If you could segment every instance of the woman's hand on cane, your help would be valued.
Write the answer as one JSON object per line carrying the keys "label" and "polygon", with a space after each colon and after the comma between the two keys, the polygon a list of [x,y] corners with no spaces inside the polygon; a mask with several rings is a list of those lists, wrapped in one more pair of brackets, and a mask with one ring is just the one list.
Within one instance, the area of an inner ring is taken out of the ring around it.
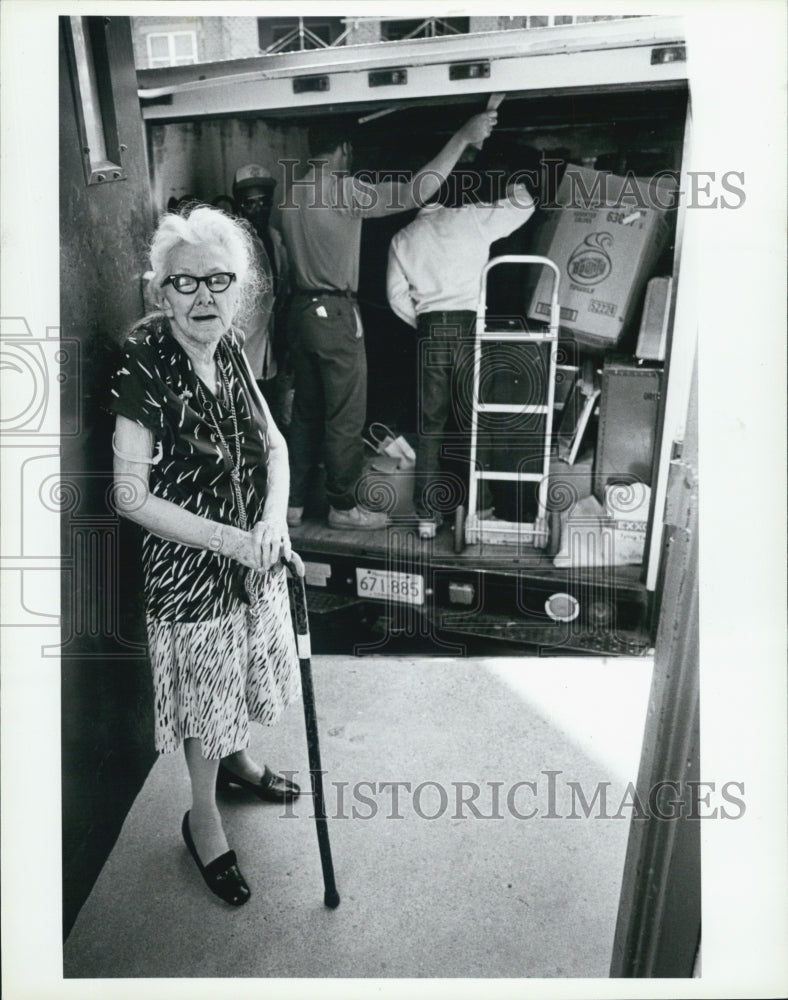
{"label": "woman's hand on cane", "polygon": [[260,567],[265,573],[279,563],[281,557],[290,560],[292,553],[292,548],[286,523],[283,519],[274,519],[264,518],[252,528],[252,538],[260,557]]}
{"label": "woman's hand on cane", "polygon": [[221,525],[221,531],[222,543],[220,551],[221,555],[235,560],[245,567],[254,570],[260,570],[262,566],[260,543],[252,531],[248,531],[229,525]]}

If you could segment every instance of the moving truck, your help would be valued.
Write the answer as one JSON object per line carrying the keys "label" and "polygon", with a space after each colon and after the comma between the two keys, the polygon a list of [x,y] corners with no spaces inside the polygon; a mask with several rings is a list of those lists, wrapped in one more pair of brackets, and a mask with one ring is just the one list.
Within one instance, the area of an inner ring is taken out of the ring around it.
{"label": "moving truck", "polygon": [[[562,325],[556,350],[553,435],[553,494],[567,492],[573,500],[547,502],[551,538],[546,545],[459,544],[450,519],[433,540],[420,540],[414,523],[396,519],[385,532],[346,532],[328,529],[319,497],[291,538],[306,563],[311,612],[346,629],[371,623],[369,650],[393,651],[400,635],[438,653],[467,648],[640,654],[652,648],[663,595],[661,573],[687,488],[681,460],[696,353],[692,261],[681,255],[688,223],[695,224],[687,205],[691,113],[686,46],[680,17],[647,16],[585,24],[318,49],[224,62],[137,71],[156,209],[189,195],[208,202],[229,194],[236,167],[256,161],[278,175],[281,199],[306,163],[308,124],[331,115],[352,115],[358,123],[357,168],[374,173],[405,172],[421,167],[468,116],[485,108],[491,95],[505,93],[491,147],[516,154],[540,202],[533,219],[492,253],[549,254],[556,212],[576,211],[579,225],[596,225],[588,205],[558,205],[565,177],[574,170],[587,191],[600,176],[620,179],[667,180],[673,198],[660,202],[660,244],[647,254],[627,306],[627,325],[609,346],[575,335],[570,324]],[[382,422],[415,445],[418,356],[414,332],[394,316],[386,302],[385,275],[389,239],[414,213],[364,222],[359,295],[370,367],[368,420]],[[637,203],[601,199],[593,206],[606,232],[567,256],[573,263],[576,294],[604,274],[611,240],[633,221],[640,226]],[[535,282],[502,270],[497,283],[491,273],[485,310],[506,328],[528,329],[539,317]],[[591,534],[604,549],[605,539],[627,540],[629,557],[624,560],[575,556],[566,541]],[[605,507],[608,486],[636,487],[638,513],[630,517]],[[499,505],[521,516],[521,499],[499,494]],[[454,184],[473,164],[459,164]],[[561,278],[567,295],[573,282],[568,274]],[[515,377],[505,390],[518,392]]]}

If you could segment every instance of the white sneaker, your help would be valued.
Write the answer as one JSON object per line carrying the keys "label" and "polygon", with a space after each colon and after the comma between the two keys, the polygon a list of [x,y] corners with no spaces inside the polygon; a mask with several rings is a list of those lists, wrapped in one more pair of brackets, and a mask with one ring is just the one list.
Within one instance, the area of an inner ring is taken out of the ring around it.
{"label": "white sneaker", "polygon": [[296,527],[300,525],[302,521],[302,518],[304,507],[287,507],[286,522],[289,527]]}
{"label": "white sneaker", "polygon": [[431,518],[420,518],[418,521],[418,534],[421,539],[431,539],[435,537],[437,530],[441,525],[443,520],[439,514]]}
{"label": "white sneaker", "polygon": [[356,506],[348,510],[340,510],[330,507],[328,517],[328,527],[339,529],[366,530],[377,530],[385,527],[388,522],[387,514],[380,512],[374,512],[360,507]]}

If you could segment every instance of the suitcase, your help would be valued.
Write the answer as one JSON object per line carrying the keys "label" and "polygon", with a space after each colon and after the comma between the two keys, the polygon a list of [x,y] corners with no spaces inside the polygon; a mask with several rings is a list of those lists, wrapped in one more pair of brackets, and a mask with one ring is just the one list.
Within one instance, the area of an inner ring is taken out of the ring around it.
{"label": "suitcase", "polygon": [[594,494],[600,502],[604,502],[606,486],[611,483],[638,481],[651,486],[652,470],[663,377],[662,368],[641,366],[632,361],[607,361],[603,367],[598,431],[594,473]]}

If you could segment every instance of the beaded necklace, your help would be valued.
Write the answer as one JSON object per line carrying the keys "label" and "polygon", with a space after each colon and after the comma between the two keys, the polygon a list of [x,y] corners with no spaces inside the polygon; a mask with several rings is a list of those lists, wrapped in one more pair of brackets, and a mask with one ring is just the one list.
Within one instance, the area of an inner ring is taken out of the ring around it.
{"label": "beaded necklace", "polygon": [[231,464],[230,472],[231,486],[239,518],[239,526],[243,531],[247,530],[247,511],[241,488],[241,445],[237,415],[228,372],[219,355],[219,350],[217,347],[216,362],[219,373],[219,380],[225,399],[228,403],[233,427],[233,436],[235,447],[235,457],[233,457],[230,447],[220,427],[214,411],[214,404],[206,397],[201,380],[197,378],[198,395],[204,412],[208,414],[213,425],[223,457]]}
{"label": "beaded necklace", "polygon": [[[227,368],[219,356],[219,347],[217,347],[216,361],[225,398],[228,402],[233,428],[233,435],[235,446],[235,457],[233,458],[229,445],[220,427],[214,411],[214,404],[206,397],[199,376],[197,380],[198,395],[204,412],[208,413],[214,428],[223,457],[231,464],[230,475],[231,485],[238,513],[239,527],[244,531],[248,530],[247,510],[241,487],[241,446],[237,415],[229,375],[229,364]],[[253,614],[257,615],[261,614],[261,602],[265,592],[264,574],[249,568],[244,574],[244,585]]]}

